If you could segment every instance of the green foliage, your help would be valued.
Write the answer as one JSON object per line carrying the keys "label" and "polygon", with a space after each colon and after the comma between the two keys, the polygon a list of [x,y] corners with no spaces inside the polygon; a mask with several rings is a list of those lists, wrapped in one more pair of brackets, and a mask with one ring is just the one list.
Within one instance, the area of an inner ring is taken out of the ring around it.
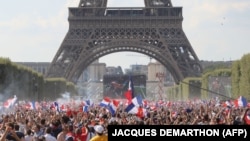
{"label": "green foliage", "polygon": [[232,97],[235,98],[239,97],[240,95],[240,79],[241,75],[240,66],[240,60],[236,60],[238,61],[234,61],[232,65],[232,76],[231,74],[232,82]]}
{"label": "green foliage", "polygon": [[232,67],[227,64],[222,62],[221,63],[215,64],[210,65],[205,67],[204,69],[203,67],[203,72],[204,74],[210,72],[221,69],[229,69]]}
{"label": "green foliage", "polygon": [[182,85],[175,85],[171,87],[167,87],[166,90],[167,100],[177,101],[178,100],[182,99],[181,86]]}
{"label": "green foliage", "polygon": [[183,98],[184,100],[197,98],[201,98],[201,78],[199,77],[187,77],[189,78],[185,78],[182,82],[181,86],[182,88],[182,92]]}
{"label": "green foliage", "polygon": [[247,98],[248,99],[250,99],[250,54],[247,54],[243,56],[240,61],[240,72],[241,76],[240,74],[239,89],[240,95],[241,95]]}
{"label": "green foliage", "polygon": [[[20,65],[11,62],[11,60],[7,58],[0,58],[0,93],[8,96],[17,95],[21,99],[34,99],[43,100],[46,98],[50,99],[54,99],[60,97],[62,93],[68,92],[74,95],[78,93],[75,86],[72,82],[68,82],[63,78],[53,78],[45,79],[42,74],[39,73],[30,68]],[[170,87],[166,88],[166,94],[169,99],[174,100],[183,100],[195,97],[199,97],[199,93],[202,99],[208,98],[208,81],[210,76],[220,76],[231,77],[232,82],[232,86],[233,98],[237,98],[239,96],[243,96],[250,100],[250,54],[246,54],[239,60],[233,61],[231,68],[230,68],[225,64],[221,64],[213,65],[209,66],[204,69],[202,77],[198,78],[187,78],[183,80],[184,83]],[[201,87],[200,91],[196,88],[200,86]],[[193,85],[186,85],[191,84]],[[195,85],[195,87],[192,86]]]}
{"label": "green foliage", "polygon": [[43,75],[41,73],[37,72],[30,68],[25,66],[14,63],[13,63],[8,59],[0,58],[0,93],[4,95],[4,97],[10,97],[14,95],[18,95],[16,96],[21,100],[41,100],[48,99],[53,100],[61,96],[62,93],[68,92],[76,94],[75,86],[72,82],[68,82],[63,78],[58,78],[44,79]]}

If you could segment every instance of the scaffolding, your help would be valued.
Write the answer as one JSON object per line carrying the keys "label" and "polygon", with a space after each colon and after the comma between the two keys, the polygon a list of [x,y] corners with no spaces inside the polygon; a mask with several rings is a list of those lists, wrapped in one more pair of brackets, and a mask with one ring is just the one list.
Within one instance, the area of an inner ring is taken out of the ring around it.
{"label": "scaffolding", "polygon": [[165,73],[159,72],[157,73],[156,74],[156,78],[160,79],[159,80],[158,83],[158,94],[160,99],[158,100],[163,100],[164,88],[163,90],[164,86],[164,83]]}

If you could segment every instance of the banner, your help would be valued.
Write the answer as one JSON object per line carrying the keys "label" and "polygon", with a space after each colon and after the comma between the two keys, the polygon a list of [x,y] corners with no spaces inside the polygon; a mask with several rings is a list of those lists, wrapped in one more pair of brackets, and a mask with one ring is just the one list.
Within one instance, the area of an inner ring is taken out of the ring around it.
{"label": "banner", "polygon": [[163,140],[170,139],[178,139],[193,140],[201,139],[225,141],[237,140],[240,141],[249,141],[250,139],[250,126],[248,125],[109,125],[108,128],[108,139],[109,141],[126,140],[133,141],[131,140],[138,141],[143,141],[156,138],[158,139],[159,138]]}

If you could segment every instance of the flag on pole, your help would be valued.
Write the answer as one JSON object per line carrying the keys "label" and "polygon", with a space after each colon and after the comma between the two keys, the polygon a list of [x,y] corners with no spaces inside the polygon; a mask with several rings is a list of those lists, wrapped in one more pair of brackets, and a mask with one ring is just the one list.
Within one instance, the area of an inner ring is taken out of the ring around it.
{"label": "flag on pole", "polygon": [[125,97],[126,97],[130,105],[130,103],[131,103],[133,98],[135,97],[134,92],[134,88],[133,81],[131,76],[129,76],[129,80],[128,89],[125,93]]}

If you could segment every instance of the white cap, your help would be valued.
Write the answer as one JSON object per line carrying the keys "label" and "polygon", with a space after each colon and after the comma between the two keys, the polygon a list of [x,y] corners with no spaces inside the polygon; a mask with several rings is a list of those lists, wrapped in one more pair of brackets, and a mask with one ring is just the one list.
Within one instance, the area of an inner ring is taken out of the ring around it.
{"label": "white cap", "polygon": [[95,125],[97,126],[94,126],[94,130],[98,133],[103,133],[104,129],[103,126],[99,125]]}

